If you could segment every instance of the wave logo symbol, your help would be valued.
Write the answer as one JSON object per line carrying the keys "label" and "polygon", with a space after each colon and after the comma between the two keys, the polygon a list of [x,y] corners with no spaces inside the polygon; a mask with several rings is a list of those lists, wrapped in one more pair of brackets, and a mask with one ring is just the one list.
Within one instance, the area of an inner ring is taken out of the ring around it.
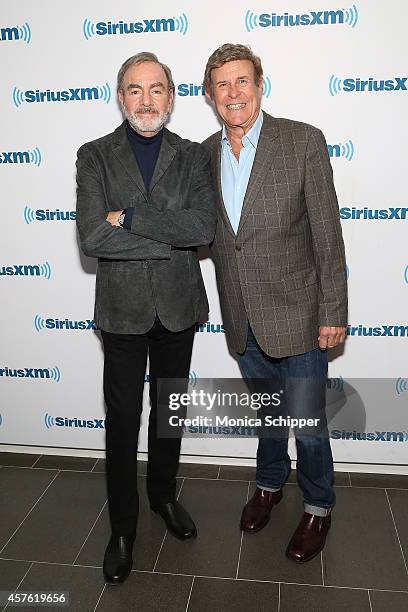
{"label": "wave logo symbol", "polygon": [[408,379],[404,378],[398,378],[396,379],[396,383],[395,385],[397,394],[400,395],[408,391]]}
{"label": "wave logo symbol", "polygon": [[50,264],[46,261],[44,264],[40,264],[39,267],[40,271],[40,275],[48,280],[52,279],[51,278],[52,272]]}
{"label": "wave logo symbol", "polygon": [[346,264],[345,270],[346,274],[346,279],[349,280],[350,272],[349,266]]}
{"label": "wave logo symbol", "polygon": [[344,10],[345,18],[345,22],[353,28],[357,25],[359,18],[359,14],[356,5],[352,5],[349,9]]}
{"label": "wave logo symbol", "polygon": [[47,413],[46,413],[44,417],[44,420],[46,428],[49,429],[53,427],[55,423],[54,422],[54,417],[53,417]]}
{"label": "wave logo symbol", "polygon": [[18,26],[19,38],[21,40],[22,40],[28,44],[30,44],[31,40],[31,30],[30,26],[28,22],[24,22],[22,26]]}
{"label": "wave logo symbol", "polygon": [[404,277],[405,283],[407,283],[408,285],[408,265],[407,265],[404,272]]}
{"label": "wave logo symbol", "polygon": [[105,83],[100,87],[98,89],[99,95],[99,99],[100,99],[108,104],[110,102],[111,96],[111,89],[109,84]]}
{"label": "wave logo symbol", "polygon": [[45,321],[41,316],[37,314],[34,318],[34,326],[37,332],[39,332],[43,329],[45,328]]}
{"label": "wave logo symbol", "polygon": [[344,387],[344,382],[342,376],[335,378],[328,378],[326,384],[327,388],[339,392],[339,393],[343,391]]}
{"label": "wave logo symbol", "polygon": [[329,80],[329,91],[331,96],[335,96],[336,95],[342,91],[342,80],[336,76],[332,74]]}
{"label": "wave logo symbol", "polygon": [[24,100],[24,94],[21,90],[16,87],[14,87],[12,94],[13,102],[16,108],[18,108],[23,104]]}
{"label": "wave logo symbol", "polygon": [[271,82],[269,76],[264,76],[263,87],[263,96],[267,98],[269,98],[271,94],[271,87],[272,89]]}
{"label": "wave logo symbol", "polygon": [[37,146],[33,149],[28,151],[29,155],[30,163],[35,165],[38,167],[41,165],[42,161],[42,157],[40,149]]}
{"label": "wave logo symbol", "polygon": [[58,383],[60,382],[61,377],[61,373],[58,367],[56,366],[57,367],[49,368],[48,369],[48,370],[50,374],[50,378]]}
{"label": "wave logo symbol", "polygon": [[27,224],[31,224],[35,219],[35,213],[30,207],[26,206],[25,206],[23,214],[24,214],[24,219],[26,223]]}
{"label": "wave logo symbol", "polygon": [[175,27],[176,31],[180,32],[180,34],[185,35],[187,34],[189,24],[188,23],[188,19],[185,13],[182,13],[179,18],[178,16],[174,19],[175,23]]}
{"label": "wave logo symbol", "polygon": [[349,139],[345,144],[341,144],[341,156],[346,158],[349,162],[350,161],[354,158],[355,149],[352,141]]}
{"label": "wave logo symbol", "polygon": [[86,17],[83,23],[83,33],[86,40],[88,40],[95,35],[95,24],[91,21],[88,19]]}
{"label": "wave logo symbol", "polygon": [[0,414],[0,428],[2,426],[3,420],[1,413]]}
{"label": "wave logo symbol", "polygon": [[189,382],[192,387],[196,387],[195,386],[197,382],[197,375],[195,371],[190,371],[189,374]]}
{"label": "wave logo symbol", "polygon": [[251,32],[254,28],[258,27],[258,16],[250,10],[247,10],[244,20],[247,32]]}

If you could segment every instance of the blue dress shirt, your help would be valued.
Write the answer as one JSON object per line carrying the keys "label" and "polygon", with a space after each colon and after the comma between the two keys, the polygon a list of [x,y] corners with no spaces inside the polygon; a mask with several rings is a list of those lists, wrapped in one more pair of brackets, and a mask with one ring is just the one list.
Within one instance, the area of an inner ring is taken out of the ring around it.
{"label": "blue dress shirt", "polygon": [[261,110],[259,116],[250,130],[246,133],[242,139],[242,143],[243,147],[240,152],[238,161],[233,152],[227,136],[227,130],[223,125],[221,145],[221,177],[222,193],[225,206],[228,216],[235,233],[237,233],[241,215],[244,199],[247,188],[258,143],[263,120],[263,114]]}

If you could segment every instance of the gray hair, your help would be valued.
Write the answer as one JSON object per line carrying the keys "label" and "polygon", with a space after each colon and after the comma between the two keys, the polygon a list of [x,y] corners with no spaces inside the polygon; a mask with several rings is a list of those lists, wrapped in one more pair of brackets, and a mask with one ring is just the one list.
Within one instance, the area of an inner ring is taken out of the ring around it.
{"label": "gray hair", "polygon": [[170,68],[166,65],[160,62],[155,54],[150,52],[142,52],[132,56],[125,61],[120,68],[117,77],[117,91],[124,89],[123,88],[123,82],[124,76],[126,72],[129,68],[133,66],[138,65],[144,62],[153,62],[159,64],[163,70],[166,76],[168,83],[168,88],[170,92],[174,92],[175,88]]}
{"label": "gray hair", "polygon": [[208,60],[205,70],[204,79],[204,87],[206,92],[211,96],[213,91],[211,77],[212,69],[219,68],[229,61],[243,60],[248,60],[254,65],[255,84],[258,85],[263,74],[263,70],[260,58],[253,53],[249,46],[238,44],[226,43],[214,51]]}

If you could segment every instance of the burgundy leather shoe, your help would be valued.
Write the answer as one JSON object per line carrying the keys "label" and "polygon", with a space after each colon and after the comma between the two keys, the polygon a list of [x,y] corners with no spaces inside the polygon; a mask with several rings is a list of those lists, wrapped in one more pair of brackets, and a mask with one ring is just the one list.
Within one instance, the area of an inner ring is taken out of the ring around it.
{"label": "burgundy leather shoe", "polygon": [[327,535],[331,522],[331,516],[322,517],[304,512],[301,520],[290,541],[286,551],[286,556],[292,560],[301,563],[309,561],[322,551],[324,547]]}
{"label": "burgundy leather shoe", "polygon": [[255,533],[261,530],[269,521],[272,508],[282,500],[282,491],[270,492],[257,487],[253,496],[245,506],[242,513],[240,524],[241,531],[242,530],[249,533]]}

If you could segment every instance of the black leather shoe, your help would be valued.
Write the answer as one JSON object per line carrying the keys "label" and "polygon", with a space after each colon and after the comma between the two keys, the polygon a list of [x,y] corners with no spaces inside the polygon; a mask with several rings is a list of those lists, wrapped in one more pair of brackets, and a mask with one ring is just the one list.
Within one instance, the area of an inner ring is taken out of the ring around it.
{"label": "black leather shoe", "polygon": [[176,537],[182,540],[197,537],[197,530],[195,525],[189,514],[183,507],[183,506],[176,501],[152,507],[152,510],[160,515],[164,520],[169,531]]}
{"label": "black leather shoe", "polygon": [[132,568],[133,561],[132,556],[134,537],[126,536],[118,536],[112,535],[106,549],[103,564],[103,572],[106,584],[118,584],[124,582],[128,576]]}

